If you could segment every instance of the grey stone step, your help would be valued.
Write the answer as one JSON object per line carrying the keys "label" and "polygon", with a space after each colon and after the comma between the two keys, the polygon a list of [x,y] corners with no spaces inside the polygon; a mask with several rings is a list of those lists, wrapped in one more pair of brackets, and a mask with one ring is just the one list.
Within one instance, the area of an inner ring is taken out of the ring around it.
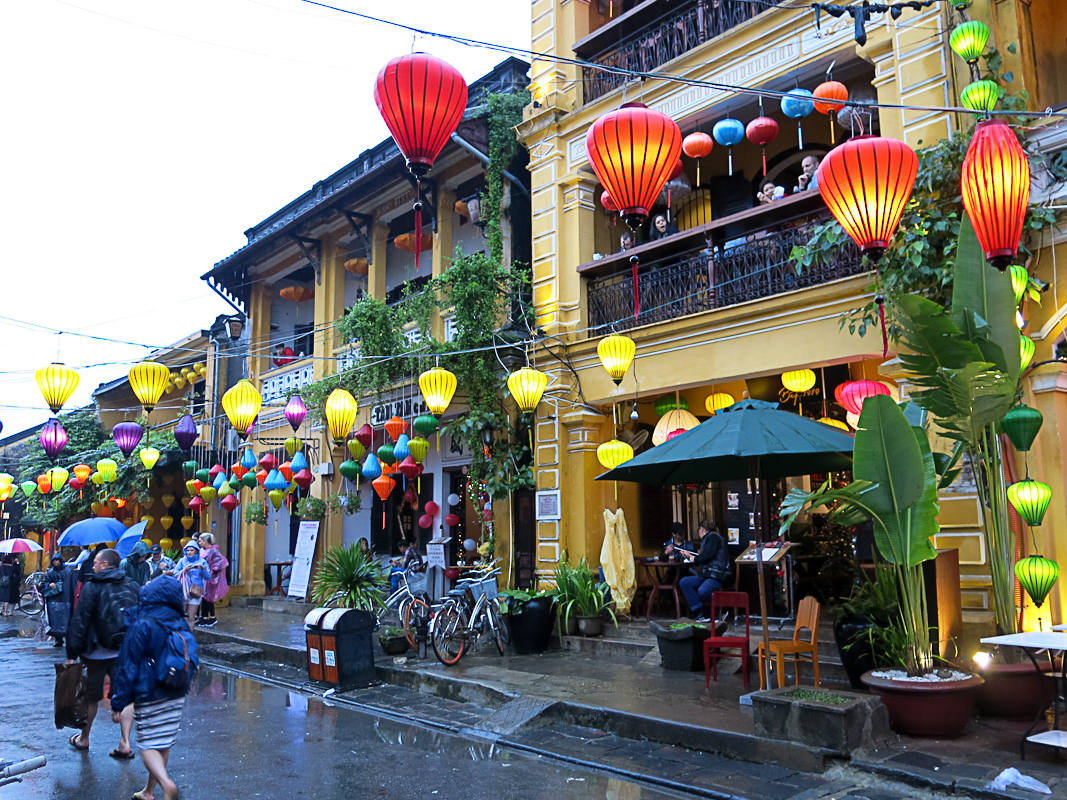
{"label": "grey stone step", "polygon": [[563,649],[567,651],[595,656],[617,656],[637,658],[643,658],[652,650],[656,648],[655,638],[650,642],[639,641],[623,638],[617,638],[613,636],[613,629],[606,628],[604,637],[563,636]]}
{"label": "grey stone step", "polygon": [[315,604],[301,602],[279,597],[266,597],[262,599],[262,608],[265,612],[291,615],[303,618],[312,610],[316,607]]}
{"label": "grey stone step", "polygon": [[258,659],[264,655],[264,650],[248,645],[229,642],[205,642],[198,645],[199,653],[205,656],[230,663],[240,663]]}

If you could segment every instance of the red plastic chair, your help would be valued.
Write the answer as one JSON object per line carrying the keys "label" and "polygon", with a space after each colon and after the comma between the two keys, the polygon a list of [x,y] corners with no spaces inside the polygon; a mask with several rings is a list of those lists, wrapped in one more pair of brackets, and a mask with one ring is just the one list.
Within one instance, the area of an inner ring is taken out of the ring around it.
{"label": "red plastic chair", "polygon": [[710,617],[712,627],[717,623],[719,609],[744,610],[745,636],[711,636],[704,641],[705,687],[709,687],[712,676],[717,682],[717,660],[723,657],[738,657],[733,653],[728,651],[739,650],[742,664],[743,685],[747,692],[749,685],[749,668],[748,663],[750,626],[749,613],[750,605],[747,593],[737,592],[717,591],[712,595]]}

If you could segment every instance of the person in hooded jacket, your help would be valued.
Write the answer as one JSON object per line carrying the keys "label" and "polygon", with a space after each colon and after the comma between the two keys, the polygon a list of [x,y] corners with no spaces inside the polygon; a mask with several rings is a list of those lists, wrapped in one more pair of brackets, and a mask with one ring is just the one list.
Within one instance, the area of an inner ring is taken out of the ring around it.
{"label": "person in hooded jacket", "polygon": [[184,590],[187,618],[190,631],[195,628],[196,614],[202,599],[206,582],[210,577],[211,571],[207,561],[200,554],[199,544],[194,540],[187,543],[184,548],[185,555],[176,564],[177,571],[175,576],[180,582]]}
{"label": "person in hooded jacket", "polygon": [[163,789],[165,798],[178,798],[178,788],[166,771],[169,757],[179,729],[186,690],[172,690],[158,682],[156,662],[164,656],[170,631],[189,631],[183,616],[184,594],[181,582],[169,576],[160,576],[141,588],[139,605],[128,613],[129,628],[117,660],[111,702],[113,720],[118,721],[124,708],[132,704],[137,731],[137,744],[149,776],[145,788],[133,795],[134,800],[150,800],[157,784]]}
{"label": "person in hooded jacket", "polygon": [[152,566],[148,563],[149,557],[148,547],[139,540],[135,545],[129,556],[122,561],[121,568],[139,586],[143,586],[151,579],[152,571]]}
{"label": "person in hooded jacket", "polygon": [[92,551],[82,562],[77,571],[77,584],[74,605],[76,606],[80,597],[81,592],[85,584],[94,573],[94,568],[95,558],[98,553],[107,548],[106,543],[98,543]]}
{"label": "person in hooded jacket", "polygon": [[61,647],[68,627],[75,591],[75,572],[66,566],[61,554],[57,552],[52,556],[50,568],[46,574],[44,591],[48,623],[48,634],[55,639],[54,647]]}

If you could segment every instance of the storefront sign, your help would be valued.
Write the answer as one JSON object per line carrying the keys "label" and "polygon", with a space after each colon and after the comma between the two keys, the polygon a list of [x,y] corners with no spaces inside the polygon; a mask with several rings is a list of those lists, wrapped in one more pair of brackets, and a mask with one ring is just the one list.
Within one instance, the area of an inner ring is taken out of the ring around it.
{"label": "storefront sign", "polygon": [[429,567],[438,567],[443,569],[448,566],[445,549],[446,545],[449,541],[449,537],[437,538],[430,541],[427,546],[427,563]]}
{"label": "storefront sign", "polygon": [[553,521],[561,519],[560,498],[560,490],[547,490],[536,492],[536,517],[537,521]]}
{"label": "storefront sign", "polygon": [[430,413],[422,399],[418,398],[405,398],[376,405],[371,408],[371,426],[380,426],[395,416],[407,419]]}
{"label": "storefront sign", "polygon": [[298,531],[298,537],[294,555],[288,590],[288,596],[306,598],[307,594],[312,562],[314,557],[320,522],[316,521],[300,521]]}

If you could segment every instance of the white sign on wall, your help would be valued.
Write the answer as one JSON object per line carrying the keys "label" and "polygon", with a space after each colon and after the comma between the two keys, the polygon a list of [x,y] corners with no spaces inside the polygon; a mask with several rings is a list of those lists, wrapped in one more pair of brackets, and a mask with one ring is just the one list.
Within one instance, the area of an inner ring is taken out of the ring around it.
{"label": "white sign on wall", "polygon": [[300,521],[298,531],[298,537],[295,550],[288,589],[288,596],[306,598],[308,591],[308,585],[318,537],[320,522],[316,521]]}

